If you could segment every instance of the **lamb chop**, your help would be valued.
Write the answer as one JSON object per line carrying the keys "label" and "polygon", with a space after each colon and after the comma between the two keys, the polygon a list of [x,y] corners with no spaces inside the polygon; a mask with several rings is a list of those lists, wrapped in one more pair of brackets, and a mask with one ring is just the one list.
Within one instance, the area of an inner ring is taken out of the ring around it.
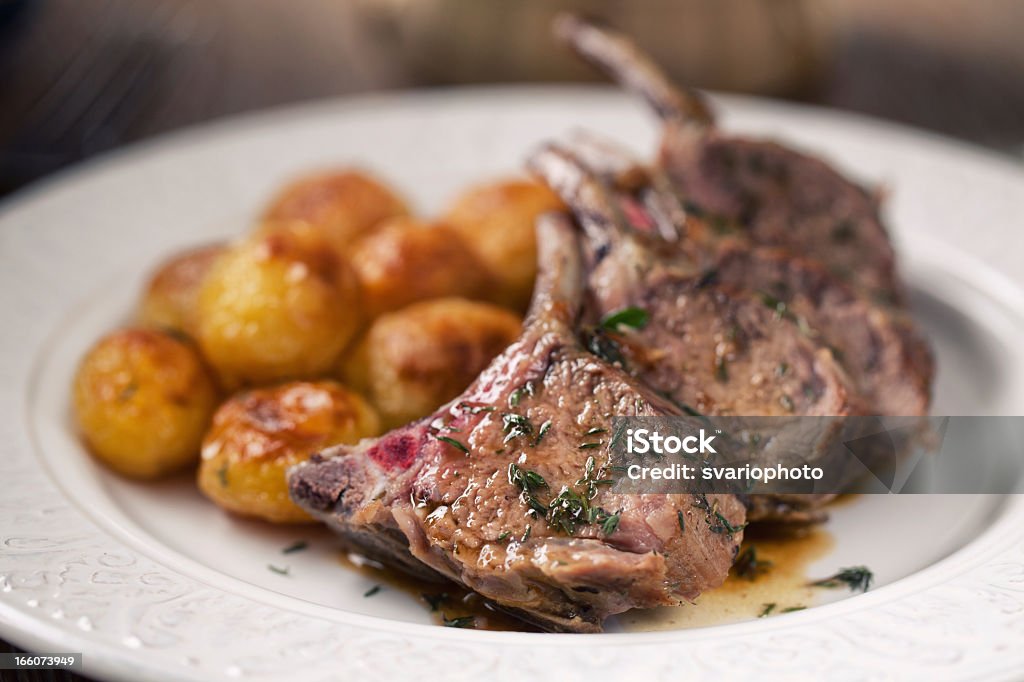
{"label": "lamb chop", "polygon": [[570,153],[623,209],[621,221],[630,229],[644,231],[660,236],[668,250],[676,252],[681,262],[698,263],[703,281],[715,283],[735,296],[752,297],[797,323],[805,333],[823,342],[849,375],[863,403],[871,407],[872,414],[895,416],[919,416],[928,414],[934,370],[931,352],[909,318],[875,304],[826,270],[819,262],[777,247],[757,246],[746,240],[725,237],[712,241],[701,237],[710,230],[705,220],[686,214],[660,170],[646,168],[616,144],[591,134],[579,133],[569,142]]}
{"label": "lamb chop", "polygon": [[704,216],[715,229],[704,236],[726,233],[744,238],[756,244],[777,246],[821,263],[830,271],[875,300],[898,307],[904,300],[904,291],[896,275],[893,249],[879,217],[878,197],[849,180],[821,160],[772,142],[727,135],[716,127],[711,111],[699,93],[675,86],[659,68],[626,37],[569,15],[562,15],[555,21],[555,33],[579,54],[628,89],[641,95],[661,118],[664,126],[659,162],[690,213]]}
{"label": "lamb chop", "polygon": [[[551,144],[530,158],[530,167],[555,190],[573,212],[584,233],[587,258],[590,320],[612,320],[623,310],[643,310],[644,324],[603,332],[605,355],[691,414],[751,416],[792,415],[844,416],[869,413],[859,389],[809,320],[825,325],[836,343],[843,341],[835,323],[863,311],[854,302],[831,319],[828,308],[814,306],[827,295],[836,298],[847,291],[823,274],[767,250],[742,248],[715,252],[716,262],[709,268],[703,251],[688,253],[679,240],[664,237],[678,233],[672,218],[671,198],[651,185],[641,187],[642,204],[633,193],[608,184],[570,151]],[[832,495],[755,497],[750,500],[750,520],[814,521],[822,518],[816,508]],[[824,455],[842,434],[843,420],[821,420],[813,452]],[[810,317],[798,316],[760,287],[777,287],[781,283],[796,287],[801,307]],[[629,165],[621,162],[611,173],[637,180],[637,173],[622,173]],[[863,314],[856,323],[870,323]]]}
{"label": "lamb chop", "polygon": [[491,364],[464,394],[425,419],[356,445],[334,447],[289,471],[290,494],[299,505],[334,528],[351,547],[381,561],[419,575],[447,578],[470,588],[509,611],[552,631],[598,631],[605,617],[632,608],[681,603],[723,582],[743,536],[744,506],[730,495],[622,495],[611,492],[607,472],[613,416],[679,415],[679,411],[627,373],[585,350],[575,332],[583,287],[575,229],[565,217],[548,216],[538,224],[540,276],[522,337]]}

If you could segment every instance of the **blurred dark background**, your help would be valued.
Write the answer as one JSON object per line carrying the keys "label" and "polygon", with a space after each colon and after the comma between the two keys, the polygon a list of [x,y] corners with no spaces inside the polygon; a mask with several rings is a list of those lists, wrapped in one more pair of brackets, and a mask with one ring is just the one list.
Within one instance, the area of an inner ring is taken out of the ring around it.
{"label": "blurred dark background", "polygon": [[161,132],[236,113],[285,103],[373,90],[473,83],[595,79],[595,75],[551,43],[548,18],[559,6],[581,9],[633,34],[683,82],[716,89],[795,99],[863,112],[916,125],[992,147],[1020,158],[1024,148],[1024,5],[1017,0],[678,0],[605,0],[599,1],[505,0],[0,0],[0,195],[81,159]]}

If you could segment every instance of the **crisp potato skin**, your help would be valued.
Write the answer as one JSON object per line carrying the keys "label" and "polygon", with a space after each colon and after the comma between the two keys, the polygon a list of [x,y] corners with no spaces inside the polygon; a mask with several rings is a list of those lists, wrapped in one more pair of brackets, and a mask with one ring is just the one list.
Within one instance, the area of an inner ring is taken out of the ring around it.
{"label": "crisp potato skin", "polygon": [[342,372],[347,381],[364,392],[379,411],[386,427],[394,427],[427,415],[466,388],[493,359],[519,336],[522,322],[517,315],[496,305],[457,298],[444,298],[413,304],[399,311],[383,315],[373,323],[343,364]]}
{"label": "crisp potato skin", "polygon": [[387,219],[408,214],[408,207],[400,196],[380,181],[361,171],[347,169],[314,173],[299,178],[282,188],[266,208],[263,218],[268,223],[304,221],[321,231],[338,248],[343,252],[353,245],[358,238],[367,234]]}
{"label": "crisp potato skin", "polygon": [[212,427],[203,442],[198,484],[206,496],[229,511],[278,523],[310,522],[310,517],[289,499],[285,474],[289,467],[308,458],[311,454],[330,445],[353,442],[379,433],[379,419],[375,411],[358,395],[331,381],[294,382],[270,388],[253,390],[237,394],[222,405],[215,415]]}
{"label": "crisp potato skin", "polygon": [[320,233],[304,223],[291,223],[239,242],[217,260],[205,279],[199,295],[197,336],[203,354],[212,365],[227,388],[250,386],[321,375],[334,367],[340,353],[362,324],[358,286],[353,270]]}
{"label": "crisp potato skin", "polygon": [[409,218],[400,218],[390,221],[356,244],[351,253],[351,260],[361,285],[365,310],[371,319],[414,302],[446,296],[483,297],[490,287],[492,277],[480,260],[458,234],[443,225],[436,225]]}
{"label": "crisp potato skin", "polygon": [[195,338],[198,324],[197,312],[199,292],[205,277],[216,260],[228,248],[223,244],[211,244],[181,252],[164,261],[152,275],[143,294],[138,313],[139,322],[143,325],[180,331]]}
{"label": "crisp potato skin", "polygon": [[90,451],[101,461],[121,474],[137,479],[154,479],[187,467],[198,460],[200,442],[216,406],[217,392],[208,370],[192,345],[164,332],[147,329],[125,329],[114,332],[97,342],[80,363],[73,385],[73,406],[79,429]]}
{"label": "crisp potato skin", "polygon": [[492,300],[520,311],[525,310],[530,298],[537,272],[535,223],[538,216],[546,212],[564,209],[564,205],[552,191],[542,184],[525,180],[504,180],[475,187],[458,197],[443,216],[442,221],[461,234],[497,279]]}

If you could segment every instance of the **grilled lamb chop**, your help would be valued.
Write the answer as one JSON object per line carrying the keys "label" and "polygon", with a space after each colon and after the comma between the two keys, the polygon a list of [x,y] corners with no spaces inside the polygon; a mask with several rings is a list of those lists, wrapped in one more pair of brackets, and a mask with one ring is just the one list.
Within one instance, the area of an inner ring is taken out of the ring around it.
{"label": "grilled lamb chop", "polygon": [[928,414],[934,368],[930,350],[907,315],[875,304],[823,268],[818,262],[777,247],[754,246],[745,240],[723,238],[712,240],[700,238],[710,230],[705,221],[685,213],[659,170],[645,168],[615,144],[590,134],[577,134],[569,145],[572,154],[625,208],[622,219],[633,228],[659,235],[683,262],[699,263],[703,281],[715,283],[735,296],[755,297],[780,315],[787,316],[827,347],[850,376],[863,404],[874,414],[893,416],[919,416]]}
{"label": "grilled lamb chop", "polygon": [[[618,361],[644,382],[688,412],[719,416],[817,415],[838,417],[868,413],[856,386],[836,359],[835,354],[805,318],[796,316],[780,301],[764,299],[771,294],[748,287],[762,276],[772,275],[764,284],[775,285],[775,275],[786,275],[801,287],[799,301],[823,323],[829,313],[811,304],[820,294],[799,281],[799,263],[777,263],[772,252],[742,250],[724,251],[718,268],[708,268],[699,251],[689,255],[680,243],[663,237],[675,233],[664,193],[647,186],[641,192],[645,205],[629,193],[606,183],[568,150],[549,145],[530,158],[530,167],[560,195],[584,231],[589,274],[587,284],[591,320],[607,319],[618,311],[637,308],[646,312],[646,324],[633,329],[605,332],[603,348],[608,361]],[[816,509],[833,495],[758,496],[749,500],[750,520],[814,521],[823,517]],[[820,421],[821,429],[806,456],[824,455],[842,434],[843,420]],[[826,274],[815,283],[830,286]]]}
{"label": "grilled lamb chop", "polygon": [[565,218],[549,216],[538,227],[541,273],[522,337],[493,362],[465,393],[427,418],[358,445],[336,447],[289,471],[291,497],[307,511],[331,525],[353,548],[407,571],[450,578],[522,617],[550,630],[598,631],[605,616],[635,608],[679,603],[723,582],[741,541],[744,507],[735,496],[623,495],[612,493],[605,480],[612,417],[674,415],[680,412],[629,375],[586,351],[575,333],[583,288],[574,227]]}
{"label": "grilled lamb chop", "polygon": [[675,86],[659,68],[626,37],[569,15],[561,15],[555,22],[556,35],[586,59],[628,89],[641,95],[663,120],[664,128],[659,161],[690,212],[706,217],[718,232],[726,232],[757,244],[777,246],[820,262],[828,269],[877,301],[899,305],[904,299],[903,289],[896,275],[893,249],[879,217],[878,197],[849,180],[822,161],[772,142],[726,135],[715,127],[712,113],[699,93]]}
{"label": "grilled lamb chop", "polygon": [[[583,230],[588,263],[588,302],[594,319],[603,319],[623,309],[638,308],[646,312],[647,324],[609,338],[633,373],[648,385],[679,404],[705,415],[845,415],[859,412],[856,391],[831,352],[795,320],[747,292],[730,290],[712,278],[697,259],[687,258],[675,244],[645,230],[659,219],[628,195],[605,185],[567,149],[549,145],[531,158],[530,165],[569,206]],[[789,367],[785,373],[777,369],[783,363]]]}

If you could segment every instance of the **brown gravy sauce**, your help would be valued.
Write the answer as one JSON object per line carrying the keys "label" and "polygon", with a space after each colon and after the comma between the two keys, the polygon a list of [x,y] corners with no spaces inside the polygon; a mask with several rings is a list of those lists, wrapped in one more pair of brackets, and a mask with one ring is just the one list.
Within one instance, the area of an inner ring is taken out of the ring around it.
{"label": "brown gravy sauce", "polygon": [[788,610],[812,607],[822,591],[809,587],[808,565],[827,555],[834,545],[834,538],[823,527],[812,527],[799,532],[767,527],[756,527],[746,530],[741,552],[751,546],[755,547],[758,561],[768,561],[772,564],[753,579],[736,575],[734,569],[721,587],[701,594],[693,604],[630,611],[615,618],[619,629],[632,632],[683,629],[712,626],[778,615]]}
{"label": "brown gravy sauce", "polygon": [[[698,628],[778,615],[791,610],[813,606],[820,591],[808,586],[807,568],[813,562],[827,555],[834,545],[834,539],[828,531],[819,526],[796,530],[778,527],[764,526],[747,529],[741,551],[755,546],[758,562],[771,562],[769,566],[752,579],[731,573],[722,586],[699,596],[693,604],[631,611],[609,619],[607,630],[633,632]],[[410,595],[441,625],[458,626],[496,631],[540,631],[534,627],[502,612],[480,595],[451,584],[442,585],[413,578],[356,554],[344,553],[339,557],[342,564],[381,585]]]}

